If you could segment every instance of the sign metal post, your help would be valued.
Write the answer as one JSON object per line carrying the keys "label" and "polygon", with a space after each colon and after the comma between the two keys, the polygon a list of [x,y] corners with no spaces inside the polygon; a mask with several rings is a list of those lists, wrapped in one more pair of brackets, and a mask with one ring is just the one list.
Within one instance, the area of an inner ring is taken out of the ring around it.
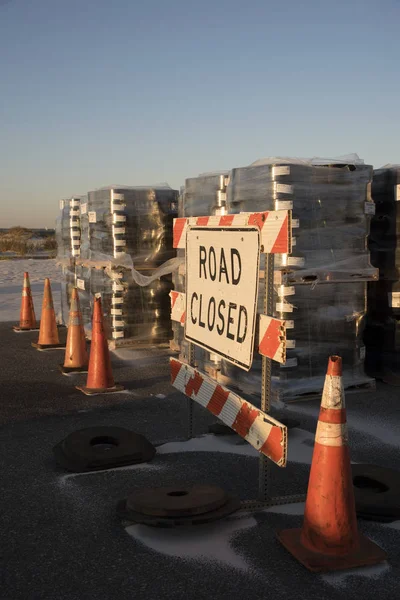
{"label": "sign metal post", "polygon": [[[174,220],[174,248],[186,248],[186,293],[171,291],[171,318],[184,326],[188,349],[187,363],[171,358],[171,383],[188,397],[188,438],[193,437],[193,400],[201,404],[255,447],[260,452],[259,471],[258,500],[249,500],[242,503],[243,508],[251,509],[304,500],[304,495],[270,497],[270,459],[281,467],[286,467],[287,447],[287,427],[268,415],[271,405],[271,382],[272,360],[282,363],[286,362],[286,330],[284,321],[273,318],[274,280],[274,253],[289,254],[291,250],[291,210],[280,210],[261,213],[245,213],[208,217],[179,218]],[[262,356],[261,411],[218,382],[218,375],[211,377],[197,370],[195,363],[195,344],[247,371],[251,368],[255,348]],[[263,315],[257,314],[260,253],[265,255]],[[254,336],[258,329],[258,341]]]}
{"label": "sign metal post", "polygon": [[[272,316],[273,310],[273,294],[274,254],[265,254],[264,298],[264,313],[268,316]],[[261,410],[267,413],[270,411],[271,403],[271,389],[272,361],[270,357],[262,356],[262,378],[261,401]],[[260,454],[259,463],[259,500],[262,502],[267,502],[270,496],[270,465],[269,461],[265,455]]]}

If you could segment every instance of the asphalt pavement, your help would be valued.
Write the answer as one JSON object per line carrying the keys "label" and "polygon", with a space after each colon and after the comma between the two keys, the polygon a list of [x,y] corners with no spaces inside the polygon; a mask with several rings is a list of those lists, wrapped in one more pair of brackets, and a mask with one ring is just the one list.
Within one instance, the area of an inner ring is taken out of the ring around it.
{"label": "asphalt pavement", "polygon": [[[116,515],[116,503],[136,489],[149,486],[182,485],[201,482],[219,485],[242,500],[257,498],[258,459],[238,436],[204,436],[215,419],[200,407],[194,407],[194,442],[184,442],[187,431],[187,400],[169,385],[168,351],[162,348],[133,351],[128,362],[113,354],[114,379],[126,387],[125,393],[87,397],[73,387],[85,381],[85,375],[63,377],[57,368],[63,357],[63,350],[40,352],[29,345],[38,338],[36,332],[14,333],[10,323],[0,323],[0,455],[2,490],[0,501],[1,542],[0,549],[0,600],[165,600],[294,598],[304,600],[376,598],[390,600],[400,597],[400,522],[385,524],[359,520],[359,528],[388,552],[389,561],[380,566],[347,573],[322,575],[310,573],[289,555],[276,539],[278,529],[301,526],[303,506],[298,504],[251,513],[240,512],[216,524],[170,531],[135,525],[125,528]],[[159,449],[152,463],[86,474],[68,474],[55,464],[51,448],[71,432],[95,425],[123,426],[146,436]],[[352,460],[396,468],[400,464],[396,433],[400,431],[399,391],[395,388],[379,384],[376,392],[353,394],[347,400]],[[305,493],[319,401],[294,403],[275,413],[278,418],[287,416],[299,420],[299,427],[289,430],[289,462],[287,468],[271,467],[274,495]]]}

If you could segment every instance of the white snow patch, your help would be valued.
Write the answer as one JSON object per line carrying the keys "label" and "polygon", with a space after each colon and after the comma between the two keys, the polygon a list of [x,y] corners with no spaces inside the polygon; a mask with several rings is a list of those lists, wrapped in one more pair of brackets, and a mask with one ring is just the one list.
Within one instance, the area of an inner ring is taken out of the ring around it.
{"label": "white snow patch", "polygon": [[134,348],[116,348],[112,353],[122,361],[135,366],[136,363],[140,362],[140,366],[141,368],[148,365],[154,364],[155,358],[165,357],[169,357],[169,350],[155,347],[147,347],[142,349]]}
{"label": "white snow patch", "polygon": [[132,525],[126,528],[127,533],[137,541],[158,553],[186,560],[191,560],[207,562],[218,562],[243,571],[247,571],[251,568],[242,557],[233,550],[230,545],[231,539],[240,532],[257,526],[257,521],[252,517],[241,517],[234,519],[190,527],[179,527],[175,529],[168,529],[154,528],[143,525]]}
{"label": "white snow patch", "polygon": [[[236,435],[232,436],[215,436],[212,434],[206,434],[187,441],[175,442],[170,442],[159,446],[157,450],[158,454],[165,454],[185,452],[222,452],[243,455],[253,457],[259,457],[259,452],[249,444],[245,442]],[[288,461],[292,462],[310,464],[313,451],[313,447],[305,445],[304,442],[309,440],[314,441],[314,435],[304,430],[298,429],[289,430],[288,451]]]}
{"label": "white snow patch", "polygon": [[52,292],[55,311],[58,316],[61,306],[60,288],[61,276],[61,268],[57,266],[55,259],[38,260],[32,259],[23,259],[21,260],[8,260],[0,261],[0,321],[19,321],[19,316],[24,273],[26,270],[29,274],[35,310],[36,318],[40,320],[44,281],[45,277],[49,277],[51,281]]}
{"label": "white snow patch", "polygon": [[159,471],[164,469],[164,465],[159,465],[148,463],[139,463],[141,464],[125,465],[127,466],[117,467],[92,471],[79,473],[71,473],[64,475],[58,477],[58,482],[61,487],[71,480],[73,480],[82,477],[86,477],[91,475],[95,475],[101,473],[120,471],[133,470],[146,470]]}
{"label": "white snow patch", "polygon": [[391,567],[385,562],[378,565],[367,567],[362,567],[339,572],[321,575],[321,578],[327,583],[336,587],[345,588],[349,582],[347,580],[352,577],[364,577],[374,579],[378,579],[385,573],[391,570]]}
{"label": "white snow patch", "polygon": [[129,348],[117,348],[113,352],[120,360],[133,363],[135,360],[139,360],[143,358],[149,358],[149,352],[144,349]]}
{"label": "white snow patch", "polygon": [[266,509],[262,512],[281,513],[291,515],[304,515],[305,503],[303,502],[299,503],[295,503],[279,505],[270,507]]}
{"label": "white snow patch", "polygon": [[167,454],[185,452],[222,452],[257,457],[259,454],[253,447],[246,443],[241,443],[241,439],[236,436],[227,436],[221,437],[209,434],[198,437],[186,441],[178,442],[170,442],[158,447],[157,454]]}
{"label": "white snow patch", "polygon": [[[127,395],[139,398],[140,396],[132,390],[124,388],[122,389],[117,391],[105,392],[97,392],[90,395],[93,396],[107,396],[111,394],[114,395]],[[118,382],[116,382],[116,385],[118,385]],[[71,374],[68,375],[71,376]]]}
{"label": "white snow patch", "polygon": [[399,530],[400,530],[400,520],[399,520],[389,523],[385,523],[384,526],[392,529]]}

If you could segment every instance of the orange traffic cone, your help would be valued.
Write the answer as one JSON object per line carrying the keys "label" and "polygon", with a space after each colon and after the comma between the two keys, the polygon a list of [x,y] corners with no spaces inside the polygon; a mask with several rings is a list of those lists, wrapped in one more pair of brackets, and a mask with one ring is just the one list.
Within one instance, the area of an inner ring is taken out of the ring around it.
{"label": "orange traffic cone", "polygon": [[29,277],[29,273],[25,271],[23,285],[21,305],[20,314],[20,322],[19,326],[15,326],[12,328],[16,331],[24,331],[37,330],[38,326],[35,315],[33,301],[32,297]]}
{"label": "orange traffic cone", "polygon": [[62,373],[83,372],[87,372],[88,362],[88,358],[85,335],[79,303],[79,297],[77,288],[72,288],[69,318],[69,324],[67,338],[64,364],[60,366]]}
{"label": "orange traffic cone", "polygon": [[95,298],[92,325],[92,331],[91,348],[89,362],[87,382],[87,386],[75,386],[81,391],[87,395],[116,392],[124,389],[123,386],[115,384],[112,371],[107,340],[105,333],[102,315],[101,298]]}
{"label": "orange traffic cone", "polygon": [[379,546],[358,532],[350,459],[342,378],[342,359],[337,356],[331,356],[328,365],[317,428],[302,529],[287,529],[278,533],[279,540],[294,557],[311,571],[329,571],[346,569],[375,564],[386,560],[387,555]]}
{"label": "orange traffic cone", "polygon": [[52,297],[50,282],[49,278],[46,278],[45,280],[41,319],[40,323],[39,338],[37,343],[32,343],[32,346],[39,350],[43,350],[57,348],[65,348],[65,344],[60,343],[59,338],[55,314]]}

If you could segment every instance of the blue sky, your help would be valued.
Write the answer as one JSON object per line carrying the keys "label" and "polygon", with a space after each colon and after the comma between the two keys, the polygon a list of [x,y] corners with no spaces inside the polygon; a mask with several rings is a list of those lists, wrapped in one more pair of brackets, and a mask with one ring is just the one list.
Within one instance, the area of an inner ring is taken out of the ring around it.
{"label": "blue sky", "polygon": [[273,1],[179,0],[0,0],[0,226],[53,226],[59,199],[109,184],[144,185],[166,181],[178,188],[186,178],[202,172],[246,165],[263,156],[333,156],[355,152],[376,168],[390,162],[400,162],[400,37],[400,0]]}

